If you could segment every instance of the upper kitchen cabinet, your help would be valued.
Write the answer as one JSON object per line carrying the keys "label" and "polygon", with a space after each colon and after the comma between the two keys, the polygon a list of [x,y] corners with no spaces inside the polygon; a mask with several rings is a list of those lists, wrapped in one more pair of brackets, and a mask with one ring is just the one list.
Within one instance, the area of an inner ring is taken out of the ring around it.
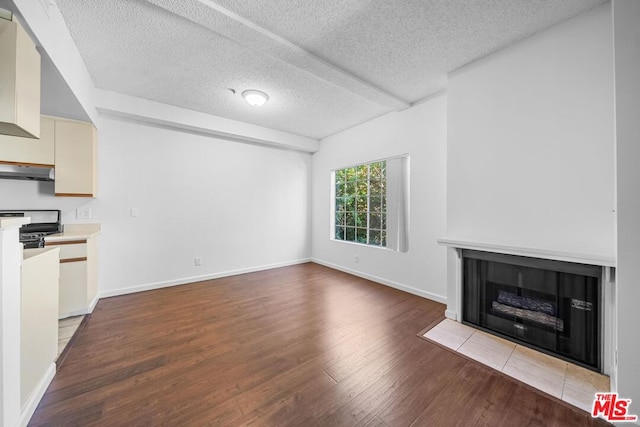
{"label": "upper kitchen cabinet", "polygon": [[41,58],[32,41],[26,32],[15,19],[9,20],[0,13],[0,134],[31,138],[40,138],[40,114]]}
{"label": "upper kitchen cabinet", "polygon": [[60,119],[55,119],[55,195],[73,197],[97,197],[97,152],[96,129],[91,123]]}
{"label": "upper kitchen cabinet", "polygon": [[42,116],[40,120],[40,139],[27,138],[4,135],[0,135],[0,163],[12,163],[24,165],[45,166],[54,167],[54,146],[55,124],[54,119],[50,117]]}

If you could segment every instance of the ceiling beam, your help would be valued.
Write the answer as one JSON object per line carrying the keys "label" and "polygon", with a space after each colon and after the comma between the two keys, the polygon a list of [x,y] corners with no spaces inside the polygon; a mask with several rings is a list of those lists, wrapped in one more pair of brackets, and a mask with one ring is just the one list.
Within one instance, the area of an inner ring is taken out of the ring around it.
{"label": "ceiling beam", "polygon": [[318,151],[320,147],[318,140],[282,131],[183,108],[105,90],[95,89],[97,111],[103,115],[114,117],[163,128],[170,129],[232,141],[311,153]]}
{"label": "ceiling beam", "polygon": [[368,100],[393,110],[400,110],[410,107],[409,103],[389,93],[367,81],[340,68],[310,53],[304,49],[231,11],[217,4],[211,0],[145,0],[148,2],[220,35],[260,54],[266,55],[289,65]]}

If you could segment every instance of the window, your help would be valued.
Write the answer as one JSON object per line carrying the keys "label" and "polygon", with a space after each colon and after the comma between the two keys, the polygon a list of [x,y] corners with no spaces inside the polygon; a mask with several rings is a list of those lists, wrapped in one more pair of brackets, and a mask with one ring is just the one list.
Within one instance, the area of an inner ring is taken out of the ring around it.
{"label": "window", "polygon": [[387,204],[386,189],[386,160],[337,170],[335,172],[335,239],[372,245],[386,247],[387,243],[386,228],[386,208]]}
{"label": "window", "polygon": [[409,220],[409,156],[401,156],[334,170],[332,176],[332,195],[333,203],[331,227],[331,238],[335,240],[371,245],[404,252],[408,252]]}

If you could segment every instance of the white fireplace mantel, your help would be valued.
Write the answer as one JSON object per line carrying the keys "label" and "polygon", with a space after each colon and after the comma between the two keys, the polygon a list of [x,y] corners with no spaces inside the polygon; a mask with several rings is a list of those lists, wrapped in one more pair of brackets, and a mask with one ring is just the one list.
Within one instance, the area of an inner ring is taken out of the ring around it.
{"label": "white fireplace mantel", "polygon": [[457,249],[466,249],[529,257],[546,259],[609,267],[615,267],[616,263],[615,257],[602,254],[582,253],[539,248],[524,247],[484,242],[461,239],[457,238],[446,237],[438,239],[438,244]]}

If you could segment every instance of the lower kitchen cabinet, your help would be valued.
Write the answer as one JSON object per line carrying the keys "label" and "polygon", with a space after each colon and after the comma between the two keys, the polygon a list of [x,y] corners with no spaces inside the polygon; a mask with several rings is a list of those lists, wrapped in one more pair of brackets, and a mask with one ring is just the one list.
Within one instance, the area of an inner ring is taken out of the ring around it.
{"label": "lower kitchen cabinet", "polygon": [[87,278],[87,261],[73,261],[60,259],[60,280],[59,309],[59,318],[63,318],[86,313],[88,303],[87,298],[86,286]]}
{"label": "lower kitchen cabinet", "polygon": [[35,399],[38,392],[48,375],[54,375],[51,371],[57,355],[58,339],[58,282],[60,267],[58,249],[25,249],[21,272],[21,404],[23,408]]}
{"label": "lower kitchen cabinet", "polygon": [[95,236],[84,239],[46,242],[45,247],[60,247],[60,275],[59,298],[59,310],[58,315],[60,319],[78,315],[90,313],[97,299],[97,240]]}

